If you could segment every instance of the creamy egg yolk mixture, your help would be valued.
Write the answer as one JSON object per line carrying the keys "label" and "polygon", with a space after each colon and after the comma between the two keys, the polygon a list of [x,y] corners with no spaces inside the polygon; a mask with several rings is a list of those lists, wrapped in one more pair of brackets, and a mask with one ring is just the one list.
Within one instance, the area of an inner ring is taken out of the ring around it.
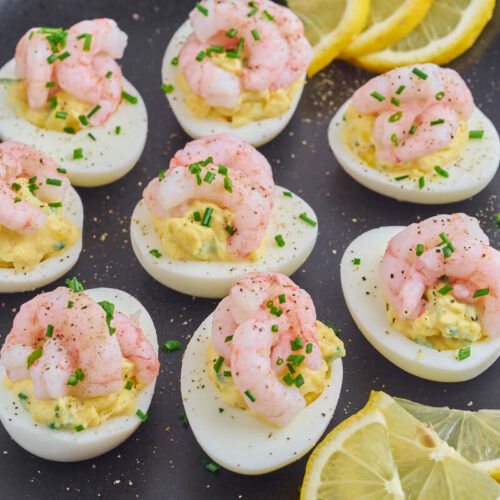
{"label": "creamy egg yolk mixture", "polygon": [[48,216],[44,226],[31,235],[24,235],[0,225],[0,268],[13,268],[19,271],[27,272],[33,269],[42,261],[48,258],[63,255],[78,239],[81,233],[71,221],[63,216],[61,207],[52,207],[41,201],[30,191],[28,178],[17,178],[16,183],[19,187],[16,192],[18,198],[28,201],[45,212]]}
{"label": "creamy egg yolk mixture", "polygon": [[427,173],[432,173],[436,165],[442,166],[460,159],[468,141],[468,126],[466,121],[461,121],[458,129],[453,139],[446,148],[428,154],[414,161],[393,165],[381,163],[376,157],[376,145],[373,133],[376,115],[359,113],[350,105],[347,109],[344,118],[346,124],[341,138],[357,156],[371,167],[384,172],[389,172],[401,175],[409,175],[414,178]]}
{"label": "creamy egg yolk mixture", "polygon": [[448,350],[464,348],[474,342],[480,341],[483,336],[477,305],[463,303],[454,298],[451,292],[444,295],[439,292],[445,285],[445,281],[438,281],[435,286],[428,290],[425,295],[427,303],[425,311],[417,318],[413,320],[400,320],[391,305],[387,303],[387,319],[392,327],[417,343],[440,350]]}
{"label": "creamy egg yolk mixture", "polygon": [[[167,255],[173,259],[182,260],[225,261],[230,262],[236,260],[227,248],[227,242],[234,230],[234,213],[213,203],[198,200],[191,203],[189,208],[183,216],[164,219],[152,216],[153,222],[156,232],[162,243],[163,249]],[[263,256],[267,242],[265,236],[260,247],[249,256],[248,260],[255,261]],[[208,208],[211,218],[209,223],[205,215]],[[204,220],[210,226],[203,225]]]}
{"label": "creamy egg yolk mixture", "polygon": [[104,396],[95,397],[82,400],[72,396],[67,396],[57,399],[37,399],[34,394],[33,381],[29,378],[15,382],[6,376],[3,381],[4,387],[11,391],[18,397],[20,402],[29,413],[35,422],[46,425],[53,429],[80,430],[98,426],[111,418],[122,415],[132,415],[136,410],[136,401],[138,393],[144,386],[136,381],[134,370],[134,364],[129,360],[123,358],[123,387],[119,390]]}
{"label": "creamy egg yolk mixture", "polygon": [[7,84],[9,104],[15,109],[18,116],[22,117],[37,127],[60,132],[74,133],[82,129],[82,125],[88,125],[88,117],[96,105],[83,102],[75,98],[64,90],[59,90],[47,103],[44,109],[40,110],[31,109],[28,102],[26,80],[10,80]]}
{"label": "creamy egg yolk mixture", "polygon": [[[205,102],[202,98],[190,90],[182,72],[179,72],[177,83],[186,95],[185,103],[196,118],[206,118],[223,120],[235,127],[240,127],[254,121],[258,121],[283,115],[291,107],[294,97],[304,83],[303,77],[299,79],[289,87],[275,90],[255,91],[244,90],[241,94],[239,105],[233,108],[214,107]],[[245,64],[245,57],[238,59],[229,58],[219,53],[212,53],[210,57],[213,63],[225,70],[234,74],[240,76]]]}
{"label": "creamy egg yolk mixture", "polygon": [[[317,399],[325,389],[326,383],[331,373],[331,365],[335,359],[345,356],[345,350],[343,342],[339,339],[331,328],[317,320],[319,346],[322,354],[322,367],[318,370],[310,370],[303,360],[298,366],[292,365],[294,373],[290,373],[286,359],[282,364],[283,369],[279,376],[279,380],[285,385],[284,377],[288,374],[295,378],[302,374],[303,383],[298,389],[308,405]],[[262,418],[250,410],[231,376],[230,368],[224,362],[216,372],[215,367],[219,357],[211,342],[206,352],[207,358],[207,373],[216,386],[223,401],[230,406],[248,411],[257,418]]]}

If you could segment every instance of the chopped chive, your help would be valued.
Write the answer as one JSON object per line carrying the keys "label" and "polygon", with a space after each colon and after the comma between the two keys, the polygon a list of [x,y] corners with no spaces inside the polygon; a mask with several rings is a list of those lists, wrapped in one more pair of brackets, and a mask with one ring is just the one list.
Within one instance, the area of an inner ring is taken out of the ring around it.
{"label": "chopped chive", "polygon": [[57,59],[57,56],[53,54],[51,54],[48,58],[47,56],[47,61],[49,64],[53,64]]}
{"label": "chopped chive", "polygon": [[294,383],[297,388],[300,388],[305,382],[302,374],[299,373],[296,378],[295,377]]}
{"label": "chopped chive", "polygon": [[416,251],[416,255],[419,256],[423,254],[424,252],[424,245],[422,244],[417,244]]}
{"label": "chopped chive", "polygon": [[395,177],[396,182],[397,181],[401,181],[405,179],[409,178],[409,175],[402,175],[404,176]]}
{"label": "chopped chive", "polygon": [[73,306],[73,301],[68,301],[67,306],[68,309],[71,309]]}
{"label": "chopped chive", "polygon": [[471,348],[469,345],[468,347],[460,349],[457,356],[458,360],[461,361],[471,356]]}
{"label": "chopped chive", "polygon": [[146,422],[148,419],[148,418],[147,414],[143,413],[139,408],[136,413],[136,414],[142,422]]}
{"label": "chopped chive", "polygon": [[428,75],[422,71],[415,67],[412,71],[412,73],[416,75],[418,77],[424,80],[426,80],[428,77]]}
{"label": "chopped chive", "polygon": [[17,183],[13,183],[11,186],[13,190],[17,191],[21,189],[21,185]]}
{"label": "chopped chive", "polygon": [[308,354],[312,353],[313,348],[313,344],[312,343],[308,343],[306,346],[306,353]]}
{"label": "chopped chive", "polygon": [[405,89],[405,85],[401,85],[396,91],[395,93],[398,95],[400,95],[403,91]]}
{"label": "chopped chive", "polygon": [[67,383],[67,385],[74,386],[76,386],[78,382],[78,377],[77,379],[76,375],[72,375],[68,378]]}
{"label": "chopped chive", "polygon": [[96,140],[95,136],[91,133],[86,134],[88,135],[88,137],[94,141],[96,141]]}
{"label": "chopped chive", "polygon": [[497,225],[500,226],[500,212],[498,212],[496,218]]}
{"label": "chopped chive", "polygon": [[204,465],[207,470],[213,473],[216,473],[220,468],[220,466],[215,463],[209,461],[205,459],[202,460],[202,461]]}
{"label": "chopped chive", "polygon": [[88,114],[87,117],[89,118],[91,117],[101,109],[101,107],[100,105],[96,105]]}
{"label": "chopped chive", "polygon": [[287,384],[285,385],[289,386],[293,385],[294,381],[293,377],[288,373],[283,377],[283,381]]}
{"label": "chopped chive", "polygon": [[175,340],[170,340],[162,343],[162,346],[165,351],[169,352],[180,349],[182,345],[179,341]]}
{"label": "chopped chive", "polygon": [[30,191],[33,195],[35,191],[39,189],[39,186],[36,184],[31,184],[30,183],[29,188]]}
{"label": "chopped chive", "polygon": [[386,98],[382,95],[376,91],[370,94],[373,98],[374,98],[380,102],[384,101]]}
{"label": "chopped chive", "polygon": [[161,258],[162,256],[162,254],[156,249],[151,249],[149,252],[151,255],[157,258]]}
{"label": "chopped chive", "polygon": [[88,125],[88,121],[86,116],[84,115],[80,115],[78,118],[80,122],[83,126],[87,126]]}
{"label": "chopped chive", "polygon": [[63,60],[70,56],[70,53],[67,51],[65,51],[65,52],[58,56],[57,58],[62,61]]}
{"label": "chopped chive", "polygon": [[266,10],[264,10],[263,13],[266,18],[270,21],[272,22],[276,22],[274,17]]}
{"label": "chopped chive", "polygon": [[208,183],[210,184],[214,179],[215,178],[215,174],[212,172],[208,171],[205,176],[203,180]]}
{"label": "chopped chive", "polygon": [[74,428],[74,429],[76,432],[80,432],[84,430],[85,429],[83,425],[79,425]]}
{"label": "chopped chive", "polygon": [[186,413],[183,413],[179,415],[179,417],[185,425],[188,425],[189,424],[188,419]]}
{"label": "chopped chive", "polygon": [[246,390],[245,393],[245,395],[251,400],[249,401],[255,402],[256,400],[255,396],[252,394],[250,390]]}
{"label": "chopped chive", "polygon": [[230,178],[229,177],[225,177],[224,180],[224,187],[227,192],[232,193],[232,182]]}
{"label": "chopped chive", "polygon": [[296,337],[295,339],[290,341],[291,349],[294,351],[299,350],[303,348],[303,344],[302,339],[301,337]]}
{"label": "chopped chive", "polygon": [[218,409],[220,414],[221,413],[224,412],[224,409],[219,407]]}
{"label": "chopped chive", "polygon": [[208,10],[204,7],[198,2],[195,5],[198,10],[205,16],[208,16]]}
{"label": "chopped chive", "polygon": [[55,85],[55,81],[51,81],[46,83],[46,88],[53,88]]}
{"label": "chopped chive", "polygon": [[391,140],[395,146],[398,146],[398,139],[395,133],[394,132],[391,136]]}
{"label": "chopped chive", "polygon": [[277,358],[276,363],[277,366],[279,366],[283,364],[284,363],[284,359],[282,358]]}
{"label": "chopped chive", "polygon": [[115,134],[118,135],[121,133],[121,126],[116,126],[115,129]]}
{"label": "chopped chive", "polygon": [[228,336],[226,337],[224,342],[226,342],[226,343],[231,341],[233,339],[233,335]]}
{"label": "chopped chive", "polygon": [[414,125],[410,128],[409,133],[409,134],[413,135],[417,129],[418,127]]}
{"label": "chopped chive", "polygon": [[225,175],[227,175],[228,171],[227,167],[223,166],[224,165],[219,165],[218,168],[218,173]]}
{"label": "chopped chive", "polygon": [[234,235],[235,231],[235,229],[228,225],[225,228],[225,229],[231,236]]}
{"label": "chopped chive", "polygon": [[55,97],[50,98],[49,101],[49,105],[50,109],[55,109],[57,106],[57,97],[53,96]]}
{"label": "chopped chive", "polygon": [[298,367],[302,363],[305,358],[305,356],[301,354],[302,355],[293,355],[293,354],[288,356],[287,361],[290,362],[293,366]]}
{"label": "chopped chive", "polygon": [[28,180],[29,185],[30,184],[34,183],[37,179],[37,176],[34,176],[32,177]]}
{"label": "chopped chive", "polygon": [[226,377],[231,377],[231,371],[226,371],[228,370],[224,371],[223,372],[223,376]]}
{"label": "chopped chive", "polygon": [[290,373],[291,374],[295,374],[296,372],[296,371],[291,363],[287,363],[287,367]]}
{"label": "chopped chive", "polygon": [[316,227],[317,223],[317,222],[311,219],[307,216],[306,212],[304,212],[299,215],[299,218],[305,222],[313,227]]}
{"label": "chopped chive", "polygon": [[447,284],[446,285],[439,289],[438,291],[441,295],[445,295],[449,293],[453,288],[451,285]]}
{"label": "chopped chive", "polygon": [[443,253],[445,258],[449,258],[451,255],[450,249],[447,246],[443,248]]}
{"label": "chopped chive", "polygon": [[224,51],[224,47],[217,45],[211,45],[207,50],[207,54],[210,56],[212,52],[219,53],[223,53]]}
{"label": "chopped chive", "polygon": [[195,211],[194,213],[193,211],[193,218],[194,220],[199,222],[200,220],[201,222],[201,215],[199,211]]}
{"label": "chopped chive", "polygon": [[77,378],[79,381],[83,381],[85,377],[84,373],[81,368],[77,368],[75,372],[75,374]]}
{"label": "chopped chive", "polygon": [[483,288],[485,289],[480,289],[476,290],[473,294],[473,298],[475,298],[485,296],[489,294],[489,288]]}
{"label": "chopped chive", "polygon": [[28,356],[27,361],[27,368],[29,369],[35,361],[41,357],[43,353],[43,351],[42,347],[40,347],[36,349]]}
{"label": "chopped chive", "polygon": [[287,191],[283,192],[283,195],[288,197],[292,197],[292,193],[290,192],[285,192]]}
{"label": "chopped chive", "polygon": [[111,327],[111,322],[113,319],[115,307],[114,304],[108,301],[103,300],[97,303],[102,307],[106,314],[105,320],[108,327],[109,333],[111,335],[113,335],[117,328]]}
{"label": "chopped chive", "polygon": [[275,236],[275,240],[279,248],[280,247],[284,247],[285,245],[285,243],[281,234],[279,234]]}
{"label": "chopped chive", "polygon": [[430,125],[433,126],[445,123],[445,120],[443,119],[438,119],[436,120],[432,121],[431,120]]}
{"label": "chopped chive", "polygon": [[212,217],[213,208],[209,207],[208,206],[205,210],[201,223],[202,226],[210,227],[211,223]]}
{"label": "chopped chive", "polygon": [[83,148],[78,148],[73,151],[73,159],[79,159],[83,158]]}
{"label": "chopped chive", "polygon": [[234,29],[230,29],[226,34],[227,37],[229,38],[233,38],[237,35],[238,31],[239,30]]}
{"label": "chopped chive", "polygon": [[165,178],[166,169],[160,169],[158,173],[158,177],[160,182]]}
{"label": "chopped chive", "polygon": [[29,36],[29,40],[31,40],[35,32],[33,31],[31,31]]}
{"label": "chopped chive", "polygon": [[248,17],[252,17],[255,13],[257,13],[259,9],[257,8],[259,7],[254,7],[247,15]]}
{"label": "chopped chive", "polygon": [[449,173],[445,170],[443,169],[439,166],[435,166],[434,169],[437,173],[443,177],[447,178],[449,177]]}
{"label": "chopped chive", "polygon": [[419,189],[423,189],[425,185],[425,180],[423,176],[421,176],[421,178],[420,176],[418,180],[419,188]]}
{"label": "chopped chive", "polygon": [[125,385],[124,387],[125,389],[130,391],[133,388],[133,384],[134,385],[132,381],[128,380]]}
{"label": "chopped chive", "polygon": [[29,397],[25,394],[21,392],[19,393],[18,394],[19,399],[23,400],[27,400],[28,398]]}
{"label": "chopped chive", "polygon": [[15,197],[14,199],[14,203],[17,203],[22,201],[22,199],[18,197]]}
{"label": "chopped chive", "polygon": [[55,116],[56,118],[65,120],[67,118],[68,114],[67,112],[57,111],[55,114]]}
{"label": "chopped chive", "polygon": [[169,94],[174,91],[174,87],[172,84],[168,84],[162,83],[161,87],[165,94]]}
{"label": "chopped chive", "polygon": [[133,104],[137,104],[138,100],[139,99],[135,96],[132,96],[132,95],[124,91],[122,91],[121,96],[130,103]]}
{"label": "chopped chive", "polygon": [[392,97],[391,99],[391,103],[398,107],[400,106],[400,100],[396,98]]}
{"label": "chopped chive", "polygon": [[67,127],[63,128],[63,130],[65,133],[71,134],[75,134],[75,132],[74,128],[70,127]]}
{"label": "chopped chive", "polygon": [[469,138],[472,139],[479,139],[483,138],[484,134],[484,130],[470,130],[469,133]]}
{"label": "chopped chive", "polygon": [[62,185],[62,181],[60,179],[56,179],[48,178],[46,180],[46,184],[51,185],[57,186],[61,186]]}
{"label": "chopped chive", "polygon": [[206,52],[205,51],[201,51],[197,54],[196,59],[196,60],[200,62],[205,58],[206,54]]}
{"label": "chopped chive", "polygon": [[50,324],[47,327],[46,331],[45,336],[51,338],[53,336],[54,326]]}
{"label": "chopped chive", "polygon": [[59,208],[63,206],[62,203],[63,202],[50,202],[49,201],[48,206],[54,208]]}
{"label": "chopped chive", "polygon": [[255,29],[251,31],[253,37],[255,41],[257,41],[261,39],[257,29]]}
{"label": "chopped chive", "polygon": [[179,57],[174,57],[171,61],[171,65],[176,66],[177,66],[179,61],[178,58]]}
{"label": "chopped chive", "polygon": [[271,331],[274,332],[278,332],[279,328],[278,324],[273,324],[271,328]]}
{"label": "chopped chive", "polygon": [[109,79],[112,75],[113,73],[112,71],[108,71],[105,76],[105,78]]}
{"label": "chopped chive", "polygon": [[281,304],[286,303],[286,296],[285,294],[280,294],[278,297],[280,305]]}
{"label": "chopped chive", "polygon": [[443,99],[445,95],[446,94],[442,91],[440,92],[439,92],[435,95],[435,99],[439,101]]}
{"label": "chopped chive", "polygon": [[359,258],[354,258],[352,262],[353,262],[354,265],[359,265],[361,263],[361,259]]}
{"label": "chopped chive", "polygon": [[78,281],[76,277],[74,277],[70,280],[71,279],[66,279],[65,283],[73,292],[78,293],[83,291],[84,289],[83,285]]}
{"label": "chopped chive", "polygon": [[[388,122],[392,123],[400,120],[403,114],[402,111],[398,111],[389,117]],[[391,139],[392,141],[392,136]]]}
{"label": "chopped chive", "polygon": [[217,360],[214,365],[214,370],[217,374],[220,370],[220,368],[224,361],[224,357],[223,356],[219,356]]}

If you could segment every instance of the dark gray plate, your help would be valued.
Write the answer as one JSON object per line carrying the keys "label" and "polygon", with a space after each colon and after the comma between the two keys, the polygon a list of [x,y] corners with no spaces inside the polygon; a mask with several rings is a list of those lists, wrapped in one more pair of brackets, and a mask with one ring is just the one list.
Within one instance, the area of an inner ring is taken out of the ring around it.
{"label": "dark gray plate", "polygon": [[[494,218],[500,209],[500,176],[473,199],[448,206],[432,207],[397,202],[366,190],[343,172],[330,152],[326,136],[327,124],[337,109],[370,75],[339,60],[309,82],[292,123],[278,138],[261,149],[273,165],[276,183],[300,194],[312,205],[319,219],[319,241],[307,262],[292,278],[312,295],[320,319],[334,322],[348,350],[344,363],[344,382],[338,407],[329,429],[364,406],[372,389],[434,405],[448,405],[465,409],[500,408],[499,363],[472,381],[457,384],[431,383],[398,369],[371,347],[353,323],[344,302],[340,286],[339,263],[343,250],[353,238],[372,227],[413,223],[417,216],[428,217],[437,213],[463,211],[478,217],[497,249],[500,245],[500,231]],[[145,185],[159,170],[168,166],[169,157],[188,140],[178,125],[161,90],[160,65],[168,41],[195,3],[190,1],[145,1],[61,0],[55,3],[44,0],[0,0],[0,65],[13,57],[16,42],[32,26],[69,26],[84,18],[113,17],[129,36],[129,43],[122,63],[124,74],[142,94],[148,108],[150,129],[144,155],[129,175],[108,187],[78,190],[85,205],[84,250],[73,272],[88,287],[106,286],[122,289],[137,297],[149,310],[157,326],[159,342],[176,338],[186,345],[191,334],[216,305],[216,301],[196,299],[173,292],[154,281],[136,261],[129,240],[130,215]],[[304,473],[307,457],[277,472],[258,477],[246,477],[223,470],[214,475],[202,466],[204,455],[190,430],[178,417],[183,411],[179,383],[182,351],[170,353],[160,352],[161,372],[148,420],[127,442],[104,456],[83,463],[67,464],[49,462],[31,456],[9,439],[7,433],[0,428],[0,499],[48,498],[89,498],[262,499],[295,498]],[[474,47],[451,65],[467,79],[478,105],[496,125],[500,125],[500,15],[498,11]],[[18,307],[36,292],[0,296],[0,334],[3,342]],[[63,284],[63,279],[46,289]]]}

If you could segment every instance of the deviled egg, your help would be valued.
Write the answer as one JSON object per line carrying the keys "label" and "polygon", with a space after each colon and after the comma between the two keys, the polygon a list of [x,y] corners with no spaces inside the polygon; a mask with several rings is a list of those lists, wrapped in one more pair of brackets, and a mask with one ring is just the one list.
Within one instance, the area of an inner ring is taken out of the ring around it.
{"label": "deviled egg", "polygon": [[223,0],[215,2],[203,0],[191,11],[189,18],[175,33],[166,50],[162,65],[162,86],[173,112],[184,131],[194,139],[216,133],[231,133],[255,146],[268,142],[278,135],[288,124],[296,109],[302,93],[307,68],[312,59],[312,49],[304,34],[303,24],[292,11],[269,0],[256,0],[250,4],[245,0]]}
{"label": "deviled egg", "polygon": [[110,183],[122,177],[135,165],[142,153],[147,135],[147,112],[143,101],[137,90],[122,75],[121,69],[115,60],[122,57],[127,43],[127,36],[111,18],[78,22],[66,31],[60,28],[31,28],[21,39],[16,48],[15,58],[6,63],[0,70],[0,139],[5,141],[16,140],[30,144],[57,160],[67,171],[73,185],[89,187]]}
{"label": "deviled egg", "polygon": [[218,134],[190,142],[171,159],[169,169],[160,171],[159,176],[150,182],[132,215],[130,234],[133,248],[138,260],[150,275],[163,284],[180,292],[201,297],[221,298],[226,295],[236,279],[249,271],[277,271],[289,275],[296,271],[311,253],[317,239],[317,218],[311,207],[295,194],[274,185],[271,167],[263,155],[247,143],[230,134]]}
{"label": "deviled egg", "polygon": [[332,329],[318,321],[311,297],[288,278],[277,273],[249,273],[233,285],[228,296],[221,301],[214,312],[205,320],[194,334],[184,354],[181,373],[181,391],[186,414],[196,439],[205,452],[218,464],[232,471],[244,474],[262,474],[279,468],[299,459],[312,448],[321,436],[332,417],[339,397],[343,374],[341,357],[345,355],[344,346]]}
{"label": "deviled egg", "polygon": [[330,146],[337,160],[347,173],[367,188],[398,200],[426,204],[452,203],[471,197],[486,187],[495,175],[500,161],[500,140],[495,126],[475,105],[470,91],[464,81],[454,70],[430,64],[396,68],[373,79],[359,89],[338,111],[330,123],[328,134]]}
{"label": "deviled egg", "polygon": [[51,292],[42,294],[21,306],[1,351],[0,366],[0,420],[14,441],[30,453],[45,459],[67,462],[89,459],[107,452],[123,442],[146,420],[159,368],[157,356],[158,344],[154,325],[147,311],[135,298],[120,290],[99,288],[83,291],[81,284],[74,278],[67,281],[69,288],[60,287]]}
{"label": "deviled egg", "polygon": [[53,159],[24,144],[13,142],[0,143],[0,293],[20,292],[36,289],[54,281],[69,271],[78,260],[82,247],[83,207],[79,195],[71,186],[67,178],[65,169],[61,168]]}
{"label": "deviled egg", "polygon": [[356,238],[346,250],[341,262],[341,277],[343,293],[350,312],[359,329],[371,344],[384,356],[403,370],[426,379],[447,382],[455,382],[471,379],[486,370],[500,355],[500,321],[498,317],[500,253],[489,245],[488,238],[481,229],[477,220],[464,214],[435,216],[407,227],[392,226],[373,229]]}

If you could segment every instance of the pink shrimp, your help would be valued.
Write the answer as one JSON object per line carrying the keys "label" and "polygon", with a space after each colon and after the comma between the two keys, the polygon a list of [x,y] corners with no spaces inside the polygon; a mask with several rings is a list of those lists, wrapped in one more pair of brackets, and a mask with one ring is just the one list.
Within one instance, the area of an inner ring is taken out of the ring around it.
{"label": "pink shrimp", "polygon": [[[214,106],[234,107],[238,102],[242,89],[261,91],[269,89],[273,90],[291,85],[304,74],[312,58],[312,48],[305,37],[302,23],[291,11],[268,0],[256,0],[251,7],[243,0],[204,0],[200,2],[201,10],[197,8],[190,13],[190,21],[194,31],[179,54],[179,67],[185,76],[192,91],[198,94],[208,103]],[[246,65],[243,69],[240,77],[216,67],[210,59],[210,54],[199,62],[195,58],[200,52],[204,52],[212,45],[217,45],[227,50],[236,50],[240,44],[240,51],[246,54]],[[231,29],[237,32],[233,37],[225,36]],[[212,81],[217,76],[218,82]]]}
{"label": "pink shrimp", "polygon": [[373,132],[376,146],[376,157],[385,164],[396,164],[416,160],[432,152],[447,147],[453,139],[458,128],[460,119],[467,120],[474,110],[474,102],[469,89],[458,73],[450,69],[444,69],[434,64],[425,64],[394,69],[369,81],[354,93],[352,101],[353,108],[362,113],[377,115]]}
{"label": "pink shrimp", "polygon": [[[156,356],[150,356],[152,347],[148,345],[140,329],[117,312],[116,328],[117,334],[111,335],[103,308],[84,293],[76,293],[67,288],[60,287],[53,291],[41,294],[24,304],[16,316],[11,330],[0,353],[0,360],[6,368],[8,376],[14,381],[31,378],[34,384],[35,396],[40,399],[57,398],[70,394],[83,399],[108,394],[121,388],[123,384],[122,373],[122,356],[130,358],[136,366],[138,379],[147,383],[157,374],[158,362]],[[68,385],[68,378],[79,370],[84,374],[74,386]],[[37,349],[40,355],[28,368],[27,357]],[[145,364],[149,358],[151,369],[147,369]]]}
{"label": "pink shrimp", "polygon": [[[236,282],[232,287],[228,296],[220,302],[213,314],[212,327],[212,336],[214,348],[219,355],[224,357],[225,363],[232,368],[232,375],[241,393],[249,390],[257,400],[246,399],[250,407],[276,425],[287,425],[306,404],[296,388],[288,388],[280,382],[279,377],[283,370],[277,359],[286,360],[289,355],[302,353],[305,357],[305,364],[312,370],[319,370],[322,365],[322,357],[318,342],[315,309],[310,296],[286,276],[276,273],[249,273]],[[291,342],[298,338],[302,340],[302,347],[292,351]]]}
{"label": "pink shrimp", "polygon": [[[422,297],[426,290],[434,285],[440,277],[445,276],[449,279],[453,288],[451,292],[457,299],[467,302],[480,302],[482,311],[481,316],[482,324],[487,334],[492,337],[500,337],[500,276],[498,272],[500,268],[500,252],[489,246],[488,238],[481,229],[477,220],[464,214],[459,213],[451,215],[439,215],[411,225],[392,239],[389,243],[379,269],[380,280],[385,294],[400,319],[415,319],[425,310],[426,304]],[[474,292],[481,289],[488,289],[487,295],[474,298]],[[418,244],[424,245],[424,252],[417,257],[416,248]],[[451,243],[451,247],[443,244],[443,234]]]}
{"label": "pink shrimp", "polygon": [[[183,215],[192,201],[197,200],[211,201],[231,210],[235,213],[235,233],[228,239],[228,248],[236,259],[244,259],[259,247],[268,225],[274,202],[275,191],[271,168],[266,159],[251,146],[243,141],[227,134],[221,134],[202,138],[189,143],[184,150],[178,152],[171,161],[169,169],[161,182],[158,178],[153,179],[144,191],[143,196],[150,211],[161,219]],[[210,182],[201,182],[209,171],[216,177]],[[218,165],[227,168],[227,175],[220,173]],[[231,186],[227,187],[230,180]]]}
{"label": "pink shrimp", "polygon": [[[70,184],[65,174],[58,171],[58,164],[51,158],[28,145],[16,142],[5,142],[0,144],[0,224],[14,231],[27,235],[32,234],[44,225],[46,220],[46,214],[38,208],[28,202],[18,198],[12,186],[17,177],[25,177],[33,180],[32,184],[37,186],[36,194],[42,201],[51,202],[61,201]],[[54,182],[50,184],[46,182],[51,178]]]}

